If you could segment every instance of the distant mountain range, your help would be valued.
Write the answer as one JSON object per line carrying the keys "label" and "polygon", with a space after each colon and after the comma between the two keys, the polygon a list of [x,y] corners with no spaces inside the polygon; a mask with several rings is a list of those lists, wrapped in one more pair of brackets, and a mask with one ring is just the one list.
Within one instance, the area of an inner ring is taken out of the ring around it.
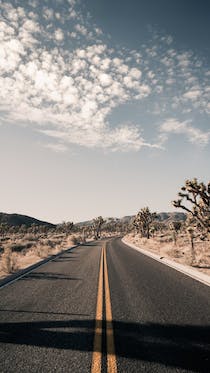
{"label": "distant mountain range", "polygon": [[35,218],[19,214],[13,213],[15,214],[0,213],[0,224],[6,224],[10,226],[19,226],[23,225],[30,226],[33,224],[40,225],[44,225],[50,227],[55,227],[55,225],[44,221],[39,220]]}
{"label": "distant mountain range", "polygon": [[[187,217],[188,216],[184,213],[180,212],[162,212],[157,214],[157,220],[159,221],[163,221],[167,223],[168,223],[171,221],[185,221]],[[114,218],[108,217],[110,218],[103,218],[106,219],[107,222],[108,221],[114,220],[115,222],[128,223],[128,224],[131,222],[135,215],[130,215],[132,216],[125,216],[121,218]],[[79,226],[88,226],[92,224],[93,222],[93,220],[90,220],[86,221],[80,222],[75,225]]]}
{"label": "distant mountain range", "polygon": [[[19,226],[23,225],[30,226],[33,224],[40,225],[44,225],[50,227],[54,227],[57,225],[51,223],[39,220],[35,218],[19,214],[13,213],[15,214],[1,213],[0,214],[0,224],[6,224],[10,226]],[[166,222],[167,223],[171,221],[182,221],[186,220],[186,214],[181,212],[162,212],[157,214],[157,220]],[[134,217],[134,215],[130,215],[132,216],[125,216],[121,218],[106,218],[106,221],[110,221],[114,220],[115,222],[130,223],[131,221]],[[92,224],[93,220],[90,220],[81,222],[74,224],[77,226],[88,226]]]}

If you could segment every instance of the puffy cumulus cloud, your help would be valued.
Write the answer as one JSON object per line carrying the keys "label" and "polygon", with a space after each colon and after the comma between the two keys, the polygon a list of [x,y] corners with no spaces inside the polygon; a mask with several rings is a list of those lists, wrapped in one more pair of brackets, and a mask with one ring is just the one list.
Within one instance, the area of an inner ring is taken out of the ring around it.
{"label": "puffy cumulus cloud", "polygon": [[193,89],[189,91],[185,93],[184,93],[183,97],[187,99],[189,99],[193,101],[200,97],[201,95],[201,91],[198,89]]}
{"label": "puffy cumulus cloud", "polygon": [[103,87],[104,87],[108,86],[112,84],[112,77],[110,75],[103,73],[102,72],[99,76],[99,80],[102,86]]}
{"label": "puffy cumulus cloud", "polygon": [[136,80],[140,79],[142,74],[140,70],[136,68],[132,68],[129,73],[130,77],[134,79],[138,79]]}
{"label": "puffy cumulus cloud", "polygon": [[64,38],[64,34],[62,30],[60,29],[56,29],[54,34],[55,38],[55,40],[60,41],[62,41]]}
{"label": "puffy cumulus cloud", "polygon": [[180,121],[174,118],[170,118],[164,122],[160,127],[160,131],[161,133],[160,138],[162,143],[164,142],[168,139],[168,135],[171,134],[179,134],[186,135],[188,139],[191,143],[195,143],[195,144],[204,146],[208,144],[210,141],[210,131],[206,132],[192,126],[192,123],[189,121]]}

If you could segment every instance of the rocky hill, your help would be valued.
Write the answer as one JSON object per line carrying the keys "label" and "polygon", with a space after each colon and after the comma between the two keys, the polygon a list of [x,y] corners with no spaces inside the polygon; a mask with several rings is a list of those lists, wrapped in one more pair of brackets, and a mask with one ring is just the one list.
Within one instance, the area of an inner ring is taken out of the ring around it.
{"label": "rocky hill", "polygon": [[1,212],[0,215],[0,224],[6,224],[10,226],[19,226],[23,225],[30,226],[33,224],[40,225],[44,225],[49,227],[53,227],[56,226],[52,224],[44,221],[41,221],[35,218],[19,214],[13,213],[15,214],[9,214]]}

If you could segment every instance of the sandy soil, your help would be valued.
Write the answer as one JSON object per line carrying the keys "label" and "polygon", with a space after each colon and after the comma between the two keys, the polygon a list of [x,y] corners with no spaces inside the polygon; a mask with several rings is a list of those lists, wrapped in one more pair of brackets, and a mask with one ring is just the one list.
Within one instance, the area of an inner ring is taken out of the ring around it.
{"label": "sandy soil", "polygon": [[[163,257],[171,259],[181,264],[191,266],[191,249],[189,241],[187,235],[180,235],[177,240],[176,246],[169,235],[162,235],[149,239],[143,238],[139,235],[135,235],[132,233],[125,236],[125,240],[132,243],[141,248],[152,252]],[[206,274],[210,276],[210,242],[197,240],[195,243],[195,250],[196,258],[193,267],[199,271]]]}

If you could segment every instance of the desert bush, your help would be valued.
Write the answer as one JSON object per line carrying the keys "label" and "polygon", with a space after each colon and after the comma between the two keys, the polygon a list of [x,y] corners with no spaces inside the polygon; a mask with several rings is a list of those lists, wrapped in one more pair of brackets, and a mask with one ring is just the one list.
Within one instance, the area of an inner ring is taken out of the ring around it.
{"label": "desert bush", "polygon": [[173,221],[169,223],[169,227],[171,231],[173,242],[174,240],[174,244],[176,247],[177,243],[177,237],[182,225],[180,221]]}
{"label": "desert bush", "polygon": [[50,248],[53,248],[55,244],[56,243],[52,240],[50,240],[47,238],[40,240],[40,245],[47,246]]}
{"label": "desert bush", "polygon": [[41,244],[38,244],[36,247],[36,253],[40,258],[44,258],[50,255],[52,248],[50,246]]}
{"label": "desert bush", "polygon": [[11,238],[7,236],[5,237],[1,237],[1,242],[5,242],[9,240]]}
{"label": "desert bush", "polygon": [[26,243],[21,243],[23,244],[19,243],[11,244],[11,251],[14,252],[22,252],[29,249],[33,246],[33,243],[29,242],[24,242]]}
{"label": "desert bush", "polygon": [[36,235],[33,234],[27,233],[24,238],[29,241],[36,241],[40,238],[38,237],[40,236]]}
{"label": "desert bush", "polygon": [[77,245],[79,242],[78,237],[74,236],[71,236],[69,242],[69,243],[73,245]]}
{"label": "desert bush", "polygon": [[79,235],[77,238],[77,244],[80,244],[83,240],[82,236]]}
{"label": "desert bush", "polygon": [[5,247],[1,259],[2,270],[6,273],[11,273],[17,269],[17,263],[15,255],[12,252],[11,247]]}

